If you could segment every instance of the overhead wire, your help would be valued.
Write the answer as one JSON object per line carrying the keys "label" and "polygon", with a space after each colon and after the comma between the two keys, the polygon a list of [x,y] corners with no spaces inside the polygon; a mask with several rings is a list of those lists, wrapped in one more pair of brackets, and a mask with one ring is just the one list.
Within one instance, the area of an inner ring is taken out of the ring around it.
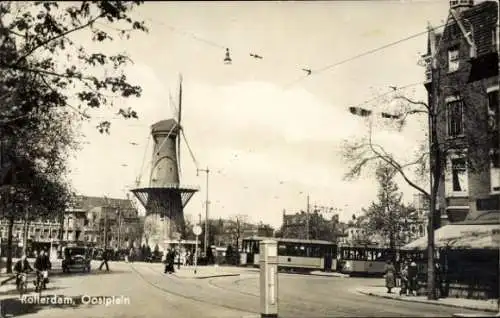
{"label": "overhead wire", "polygon": [[[397,45],[404,42],[418,37],[427,34],[430,30],[425,30],[386,44],[355,55],[340,61],[315,69],[309,69],[302,67],[297,68],[303,71],[306,71],[307,74],[284,86],[285,89],[296,84],[301,81],[313,75],[320,74],[333,68],[360,58],[383,50]],[[167,24],[161,21],[154,20],[150,18],[145,18],[145,20],[165,26],[173,32],[177,32],[205,44],[222,49],[227,49],[228,47],[202,37],[191,32],[188,32]],[[357,105],[361,106],[394,92],[392,90],[376,96]],[[418,82],[396,88],[399,90],[424,83],[422,82]],[[447,22],[432,28],[434,30],[441,28],[447,25]],[[262,55],[249,52],[250,57],[258,56],[262,59]],[[169,94],[170,101],[173,102],[171,95]],[[176,110],[174,102],[173,104],[175,110]]]}
{"label": "overhead wire", "polygon": [[[303,66],[297,66],[297,68],[307,73],[308,74],[302,76],[285,86],[285,88],[289,87],[313,75],[317,75],[330,69],[352,61],[357,59],[383,50],[426,34],[430,31],[425,30],[386,44],[366,51],[334,63],[316,69],[306,68]],[[225,49],[230,48],[230,46],[225,46],[197,35],[191,32],[184,31],[160,21],[154,20],[150,18],[145,19],[165,26],[171,30],[177,32],[214,47]],[[262,58],[262,55],[251,52],[248,52],[249,56]],[[444,27],[448,23],[444,23],[433,28],[435,30]]]}
{"label": "overhead wire", "polygon": [[147,152],[151,138],[151,135],[148,135],[148,138],[144,153],[142,162],[140,172],[139,170],[139,175],[137,179],[136,185],[138,186],[141,184],[139,184],[142,178],[142,176],[144,169],[144,165],[146,160]]}
{"label": "overhead wire", "polygon": [[[311,76],[312,75],[316,75],[323,72],[335,67],[352,61],[357,59],[377,52],[399,44],[406,41],[413,39],[428,33],[430,31],[426,30],[406,37],[398,40],[364,52],[353,56],[335,63],[328,65],[318,69],[312,69],[308,70],[308,74],[301,77],[284,86],[287,88]],[[435,29],[440,28],[445,26],[447,24],[443,24],[433,28]]]}

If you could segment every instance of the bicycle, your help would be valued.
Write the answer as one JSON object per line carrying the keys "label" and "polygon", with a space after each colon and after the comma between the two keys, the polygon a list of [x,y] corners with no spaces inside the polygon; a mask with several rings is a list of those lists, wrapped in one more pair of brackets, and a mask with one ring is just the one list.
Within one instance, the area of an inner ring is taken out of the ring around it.
{"label": "bicycle", "polygon": [[27,277],[26,273],[20,273],[18,279],[17,285],[16,287],[20,294],[20,298],[21,297],[27,292],[27,285],[26,280],[27,282]]}
{"label": "bicycle", "polygon": [[42,271],[38,271],[37,274],[35,284],[35,292],[37,292],[41,295],[42,290],[46,289],[46,284],[48,280],[48,271],[46,270]]}

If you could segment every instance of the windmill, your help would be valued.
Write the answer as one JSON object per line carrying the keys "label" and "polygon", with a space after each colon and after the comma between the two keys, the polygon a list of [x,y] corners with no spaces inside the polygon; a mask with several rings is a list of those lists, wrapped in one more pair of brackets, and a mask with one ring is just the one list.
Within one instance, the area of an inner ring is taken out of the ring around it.
{"label": "windmill", "polygon": [[179,235],[183,222],[183,209],[198,189],[194,187],[180,185],[180,173],[181,169],[180,158],[181,139],[182,137],[196,166],[197,162],[189,145],[181,124],[182,98],[182,77],[180,77],[179,98],[177,114],[177,119],[171,118],[154,123],[151,127],[150,137],[154,140],[149,183],[149,187],[140,187],[140,176],[136,181],[137,188],[131,190],[146,210],[145,223],[145,237],[151,248],[155,248],[157,244],[159,248],[166,247],[179,239]]}

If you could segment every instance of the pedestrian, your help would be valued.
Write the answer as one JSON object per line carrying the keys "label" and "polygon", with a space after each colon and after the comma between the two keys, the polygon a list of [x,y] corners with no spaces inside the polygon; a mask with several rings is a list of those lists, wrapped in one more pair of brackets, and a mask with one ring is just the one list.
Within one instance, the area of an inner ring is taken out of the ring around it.
{"label": "pedestrian", "polygon": [[108,251],[105,249],[102,254],[102,261],[99,267],[99,270],[102,270],[102,268],[105,264],[106,268],[106,271],[109,271],[108,260]]}
{"label": "pedestrian", "polygon": [[164,269],[164,273],[166,274],[169,273],[169,256],[170,252],[171,251],[167,250],[163,252],[163,261],[165,265]]}
{"label": "pedestrian", "polygon": [[396,271],[394,266],[390,260],[388,260],[385,269],[385,282],[387,290],[387,293],[391,293],[391,291],[395,286],[395,271]]}
{"label": "pedestrian", "polygon": [[175,255],[172,249],[168,249],[165,255],[165,268],[164,273],[166,273],[170,274],[174,272],[175,271],[174,266]]}
{"label": "pedestrian", "polygon": [[174,264],[175,264],[176,253],[174,249],[172,249],[170,253],[169,264],[169,269],[170,273],[174,273],[175,272],[175,268]]}
{"label": "pedestrian", "polygon": [[134,261],[135,256],[135,252],[133,247],[131,247],[129,253],[129,261],[132,262]]}
{"label": "pedestrian", "polygon": [[418,269],[416,263],[413,261],[412,260],[408,268],[408,272],[409,290],[409,294],[413,296],[415,291],[415,296],[417,293],[417,279]]}
{"label": "pedestrian", "polygon": [[408,288],[409,284],[408,277],[408,264],[409,263],[405,262],[401,265],[400,277],[401,275],[401,282],[400,295],[407,295],[408,293]]}
{"label": "pedestrian", "polygon": [[442,277],[442,273],[440,264],[437,261],[435,264],[435,278],[436,282],[437,298],[441,298],[444,293],[443,294]]}

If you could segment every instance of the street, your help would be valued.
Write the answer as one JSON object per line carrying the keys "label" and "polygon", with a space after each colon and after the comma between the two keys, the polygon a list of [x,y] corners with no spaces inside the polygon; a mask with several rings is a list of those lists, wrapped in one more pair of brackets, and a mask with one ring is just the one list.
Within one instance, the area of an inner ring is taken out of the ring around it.
{"label": "street", "polygon": [[[13,290],[0,296],[3,316],[48,317],[68,317],[68,315],[79,317],[253,317],[259,317],[258,272],[239,269],[241,276],[194,279],[163,274],[162,264],[135,263],[131,264],[110,262],[111,272],[103,272],[93,269],[90,274],[75,274],[53,277],[44,296],[71,297],[72,303],[47,304],[22,303],[17,293]],[[450,317],[455,313],[474,313],[472,311],[442,306],[397,301],[356,294],[356,287],[384,284],[382,279],[360,278],[323,277],[306,275],[280,274],[279,283],[279,317],[346,317],[363,316],[386,317],[414,316],[429,317]],[[108,305],[103,304],[103,298],[108,299]]]}

